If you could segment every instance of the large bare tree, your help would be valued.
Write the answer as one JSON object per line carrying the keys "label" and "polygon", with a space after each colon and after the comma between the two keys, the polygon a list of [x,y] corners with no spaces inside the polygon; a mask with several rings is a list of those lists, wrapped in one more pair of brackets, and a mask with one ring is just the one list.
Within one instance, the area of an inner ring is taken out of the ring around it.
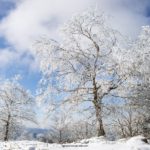
{"label": "large bare tree", "polygon": [[80,104],[84,102],[89,102],[94,108],[97,125],[97,135],[101,136],[105,135],[105,132],[103,124],[103,111],[104,97],[110,95],[108,94],[119,87],[126,80],[127,74],[127,70],[128,66],[126,63],[122,52],[126,51],[122,48],[125,46],[123,42],[122,37],[119,32],[111,28],[109,24],[107,24],[107,17],[104,13],[100,13],[94,10],[90,10],[75,16],[66,23],[62,29],[62,40],[60,44],[54,40],[48,40],[44,38],[36,42],[36,55],[40,61],[40,68],[43,75],[41,82],[44,88],[41,93],[41,98],[46,96],[46,99],[50,98],[59,100],[55,96],[53,97],[54,94],[60,94],[59,99],[63,99],[63,102],[74,102]]}

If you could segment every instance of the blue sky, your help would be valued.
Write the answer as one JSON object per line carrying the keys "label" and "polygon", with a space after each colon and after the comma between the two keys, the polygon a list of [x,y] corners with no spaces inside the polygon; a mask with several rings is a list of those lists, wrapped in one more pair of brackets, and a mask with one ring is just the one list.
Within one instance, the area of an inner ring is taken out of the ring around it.
{"label": "blue sky", "polygon": [[9,1],[5,0],[7,1],[1,0],[0,3],[0,19],[1,19],[6,16],[7,16],[9,11],[15,8],[15,3],[13,1]]}
{"label": "blue sky", "polygon": [[39,64],[35,61],[32,49],[32,45],[36,39],[43,35],[47,36],[51,38],[59,39],[58,32],[58,28],[71,17],[73,13],[80,12],[84,10],[89,7],[97,6],[99,10],[104,10],[106,14],[110,14],[113,17],[111,22],[113,27],[118,29],[124,34],[131,36],[132,38],[136,38],[139,32],[142,25],[149,25],[150,21],[150,0],[60,0],[0,0],[0,78],[8,78],[12,77],[16,74],[21,74],[23,78],[21,81],[24,87],[30,89],[34,94],[36,89],[40,76],[38,65]]}
{"label": "blue sky", "polygon": [[[23,79],[20,81],[23,86],[28,89],[29,89],[34,93],[37,86],[37,84],[40,79],[40,73],[38,71],[34,72],[30,72],[28,64],[23,64],[20,62],[16,62],[16,64],[15,61],[10,64],[5,66],[4,68],[0,68],[0,76],[3,78],[10,78],[17,74],[21,74]],[[0,0],[0,21],[4,19],[8,16],[11,11],[15,10],[16,5],[15,1]],[[1,51],[6,48],[10,48],[10,51],[16,51],[14,47],[9,42],[5,37],[6,36],[1,36],[0,39],[0,47]],[[24,54],[21,55],[22,59],[24,59],[30,56],[27,56]]]}

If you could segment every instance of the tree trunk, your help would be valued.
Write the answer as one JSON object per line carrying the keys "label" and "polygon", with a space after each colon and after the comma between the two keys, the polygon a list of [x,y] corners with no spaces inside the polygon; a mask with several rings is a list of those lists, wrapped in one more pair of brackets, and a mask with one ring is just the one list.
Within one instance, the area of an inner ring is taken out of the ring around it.
{"label": "tree trunk", "polygon": [[96,83],[95,78],[93,78],[93,92],[94,98],[93,102],[95,109],[96,113],[96,117],[97,129],[97,136],[104,136],[105,135],[104,126],[103,128],[102,113],[102,105],[98,96],[98,89]]}
{"label": "tree trunk", "polygon": [[9,137],[9,131],[10,119],[10,115],[8,115],[8,119],[6,123],[6,127],[5,125],[6,129],[5,130],[4,141],[8,141]]}
{"label": "tree trunk", "polygon": [[103,125],[102,117],[101,113],[102,115],[101,107],[99,106],[95,106],[96,112],[96,116],[97,130],[97,134],[98,138],[100,136],[105,136],[105,133]]}
{"label": "tree trunk", "polygon": [[88,125],[89,124],[85,123],[85,138],[88,138]]}
{"label": "tree trunk", "polygon": [[62,131],[60,129],[59,134],[59,143],[63,142],[62,141]]}

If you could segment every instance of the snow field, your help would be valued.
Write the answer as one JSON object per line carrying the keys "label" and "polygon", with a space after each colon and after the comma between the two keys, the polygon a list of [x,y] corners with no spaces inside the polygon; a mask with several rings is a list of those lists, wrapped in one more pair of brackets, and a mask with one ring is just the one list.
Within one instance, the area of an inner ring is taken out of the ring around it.
{"label": "snow field", "polygon": [[62,144],[64,145],[58,144],[49,144],[40,142],[32,141],[23,141],[5,142],[1,142],[0,145],[0,150],[150,150],[150,145],[146,143],[143,141],[145,138],[141,136],[137,136],[129,139],[124,139],[116,141],[109,141],[107,140],[103,137],[97,137],[89,139],[81,140],[80,142],[68,144]]}

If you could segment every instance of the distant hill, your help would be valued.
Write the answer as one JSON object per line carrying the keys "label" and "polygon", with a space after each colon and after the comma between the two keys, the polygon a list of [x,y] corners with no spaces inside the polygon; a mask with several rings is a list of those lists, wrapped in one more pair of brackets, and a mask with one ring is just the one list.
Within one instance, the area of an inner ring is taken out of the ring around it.
{"label": "distant hill", "polygon": [[24,140],[36,140],[44,142],[51,142],[53,141],[48,138],[50,138],[49,133],[52,132],[53,132],[53,131],[49,129],[35,128],[28,128],[24,129],[24,130],[22,134],[19,139]]}

